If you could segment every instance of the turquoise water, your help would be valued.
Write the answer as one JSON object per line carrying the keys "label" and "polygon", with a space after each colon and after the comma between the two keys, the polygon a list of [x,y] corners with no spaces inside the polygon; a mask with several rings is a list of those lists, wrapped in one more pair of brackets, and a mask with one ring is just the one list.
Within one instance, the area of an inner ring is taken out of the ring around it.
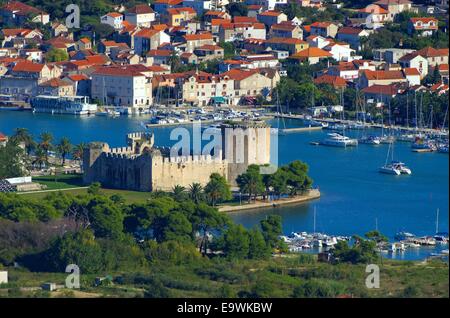
{"label": "turquoise water", "polygon": [[[386,161],[387,145],[372,146],[366,145],[345,149],[309,145],[309,141],[318,141],[326,137],[326,132],[314,131],[279,136],[279,162],[283,164],[298,159],[308,163],[315,186],[319,187],[322,194],[321,199],[298,206],[232,214],[233,219],[248,227],[255,225],[270,213],[282,214],[285,232],[298,231],[313,231],[313,210],[316,206],[316,231],[342,235],[362,234],[375,228],[376,219],[380,231],[392,238],[397,231],[404,230],[419,235],[431,235],[435,233],[436,209],[440,209],[439,230],[448,232],[449,192],[449,176],[448,155],[439,153],[412,153],[408,143],[395,143],[395,157],[408,165],[413,171],[412,176],[392,176],[378,173],[378,169]],[[96,117],[77,117],[65,115],[34,114],[27,112],[13,112],[1,111],[0,116],[0,131],[10,135],[16,127],[27,127],[35,136],[44,131],[50,131],[57,139],[63,136],[69,137],[73,143],[95,141],[106,141],[112,146],[124,145],[126,132],[143,131],[142,123],[147,121],[149,117],[120,117],[116,118]],[[154,128],[156,145],[170,145],[169,134],[172,127]],[[397,257],[412,259],[428,256],[431,250],[421,249],[415,252],[409,251]],[[286,122],[288,128],[300,125],[300,121],[292,120]],[[352,131],[348,135],[356,135],[361,132]]]}

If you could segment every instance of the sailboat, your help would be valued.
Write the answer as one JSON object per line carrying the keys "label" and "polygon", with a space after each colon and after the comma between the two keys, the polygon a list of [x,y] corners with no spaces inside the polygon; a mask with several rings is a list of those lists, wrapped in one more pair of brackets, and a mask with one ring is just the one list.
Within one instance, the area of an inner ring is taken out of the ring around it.
{"label": "sailboat", "polygon": [[[378,136],[368,135],[366,133],[366,127],[367,129],[366,122],[366,117],[365,100],[363,104],[361,107],[362,112],[364,113],[362,127],[363,125],[364,132],[362,137],[358,139],[358,143],[373,145],[378,145],[382,142]],[[358,106],[360,103],[361,98],[360,97],[358,92],[357,97],[356,105],[357,107],[357,112],[358,110]]]}
{"label": "sailboat", "polygon": [[[277,97],[276,104],[277,108],[276,110],[278,115],[277,118],[277,128],[271,128],[271,133],[274,133],[280,135],[285,135],[286,133],[285,131],[286,127],[284,119],[281,104],[280,106],[278,91],[276,97]],[[280,117],[283,125],[283,128],[280,128]]]}
{"label": "sailboat", "polygon": [[[385,163],[379,170],[380,173],[396,175],[406,174],[409,175],[412,173],[411,169],[409,168],[403,163],[399,161],[395,161],[394,158],[394,145],[392,142],[389,146],[387,155]],[[389,159],[389,155],[391,155],[391,161],[392,162],[388,163]]]}
{"label": "sailboat", "polygon": [[[342,130],[342,134],[336,133],[331,133],[327,134],[328,137],[320,142],[320,145],[336,147],[341,147],[346,148],[350,146],[356,146],[358,145],[358,141],[357,139],[353,139],[346,136],[345,135],[345,124]],[[343,94],[341,94],[341,102],[342,106],[344,105],[343,96]],[[342,110],[342,117],[344,113],[344,110]],[[343,116],[341,120],[344,120]]]}

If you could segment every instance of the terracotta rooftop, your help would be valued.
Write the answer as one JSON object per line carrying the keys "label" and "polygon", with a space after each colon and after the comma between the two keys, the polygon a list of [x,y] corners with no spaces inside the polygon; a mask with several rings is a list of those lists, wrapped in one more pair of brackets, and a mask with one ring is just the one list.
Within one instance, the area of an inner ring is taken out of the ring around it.
{"label": "terracotta rooftop", "polygon": [[381,70],[383,71],[378,71],[364,70],[363,72],[368,80],[387,80],[404,79],[404,75],[402,71],[387,71]]}
{"label": "terracotta rooftop", "polygon": [[319,48],[313,47],[311,47],[304,50],[298,52],[292,55],[291,58],[304,58],[323,57],[323,58],[327,57],[331,57],[333,55],[328,52]]}
{"label": "terracotta rooftop", "polygon": [[40,84],[39,85],[39,86],[50,87],[58,87],[67,86],[71,86],[71,84],[59,78],[54,78]]}
{"label": "terracotta rooftop", "polygon": [[136,6],[126,11],[127,15],[128,13],[135,14],[145,14],[152,13],[154,12],[150,6],[146,4],[137,4]]}
{"label": "terracotta rooftop", "polygon": [[212,40],[213,38],[212,34],[210,33],[200,33],[198,34],[187,34],[183,36],[186,41],[204,40]]}
{"label": "terracotta rooftop", "polygon": [[45,65],[44,64],[40,64],[31,62],[26,61],[28,62],[19,62],[13,67],[12,71],[15,72],[26,72],[37,73],[41,72]]}

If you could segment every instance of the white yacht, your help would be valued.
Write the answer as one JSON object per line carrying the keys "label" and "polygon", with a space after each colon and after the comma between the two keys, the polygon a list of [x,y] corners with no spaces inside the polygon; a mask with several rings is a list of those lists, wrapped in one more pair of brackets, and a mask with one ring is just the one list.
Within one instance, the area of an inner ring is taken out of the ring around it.
{"label": "white yacht", "polygon": [[375,145],[379,145],[381,142],[380,138],[376,136],[364,136],[358,140],[358,143],[365,144]]}
{"label": "white yacht", "polygon": [[327,138],[322,141],[321,144],[327,146],[342,147],[357,146],[358,144],[358,140],[347,137],[337,133],[329,133]]}
{"label": "white yacht", "polygon": [[380,173],[396,175],[401,175],[400,169],[399,171],[395,166],[394,166],[390,164],[386,164],[379,168]]}
{"label": "white yacht", "polygon": [[[411,171],[404,163],[397,161],[394,160],[394,145],[392,142],[389,146],[388,150],[385,164],[381,167],[379,168],[379,172],[381,173],[395,175],[408,174],[409,176],[412,172]],[[388,161],[391,154],[391,160],[389,164]]]}

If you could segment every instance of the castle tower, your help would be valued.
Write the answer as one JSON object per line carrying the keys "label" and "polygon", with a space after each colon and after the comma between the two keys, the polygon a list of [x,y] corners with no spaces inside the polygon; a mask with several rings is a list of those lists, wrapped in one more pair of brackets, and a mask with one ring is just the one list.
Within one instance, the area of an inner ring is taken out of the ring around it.
{"label": "castle tower", "polygon": [[96,165],[97,159],[105,152],[109,152],[110,150],[108,143],[96,142],[90,142],[87,146],[83,151],[83,170],[84,172],[83,177],[83,181],[85,184],[89,184],[97,180],[96,174],[97,170]]}
{"label": "castle tower", "polygon": [[127,143],[128,147],[131,147],[133,155],[134,154],[142,154],[145,149],[150,149],[153,147],[154,143],[154,135],[151,133],[129,133],[131,134],[127,134]]}
{"label": "castle tower", "polygon": [[222,135],[223,159],[227,160],[229,164],[228,174],[230,183],[234,186],[236,177],[240,174],[246,171],[247,167],[252,164],[262,165],[270,163],[270,126],[264,122],[242,122],[225,124],[221,127]]}

